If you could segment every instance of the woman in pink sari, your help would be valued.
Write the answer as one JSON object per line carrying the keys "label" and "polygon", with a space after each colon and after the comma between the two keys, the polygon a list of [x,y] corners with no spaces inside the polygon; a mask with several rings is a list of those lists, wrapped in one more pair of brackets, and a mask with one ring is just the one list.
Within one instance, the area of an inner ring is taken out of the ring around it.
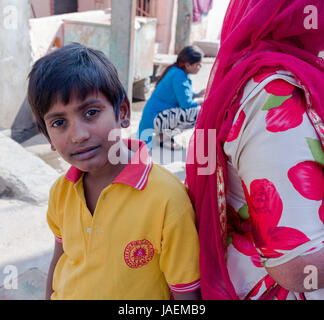
{"label": "woman in pink sari", "polygon": [[[224,21],[221,37],[221,46],[211,73],[205,100],[199,115],[194,134],[190,142],[187,163],[187,186],[196,211],[201,245],[201,287],[203,299],[324,299],[324,125],[324,62],[318,55],[324,48],[324,4],[322,0],[231,0]],[[203,150],[208,150],[208,165],[216,170],[205,171],[206,161],[201,161]]]}

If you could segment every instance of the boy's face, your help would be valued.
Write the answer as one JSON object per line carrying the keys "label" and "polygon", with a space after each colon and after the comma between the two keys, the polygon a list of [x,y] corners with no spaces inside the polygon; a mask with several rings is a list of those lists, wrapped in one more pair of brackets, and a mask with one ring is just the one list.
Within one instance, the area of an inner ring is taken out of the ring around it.
{"label": "boy's face", "polygon": [[94,94],[89,94],[83,102],[73,98],[66,106],[61,102],[55,103],[45,115],[44,118],[50,141],[52,148],[56,149],[63,159],[72,165],[85,172],[94,172],[99,170],[108,164],[108,152],[110,148],[117,141],[108,141],[108,136],[111,130],[120,130],[121,126],[126,127],[129,125],[130,111],[129,106],[124,100],[120,107],[120,113],[117,121],[112,104],[107,99],[100,91],[98,95]]}

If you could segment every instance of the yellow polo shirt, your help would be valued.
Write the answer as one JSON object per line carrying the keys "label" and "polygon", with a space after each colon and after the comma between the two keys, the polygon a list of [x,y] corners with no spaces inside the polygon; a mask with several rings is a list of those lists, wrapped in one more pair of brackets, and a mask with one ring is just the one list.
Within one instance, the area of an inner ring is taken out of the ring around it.
{"label": "yellow polo shirt", "polygon": [[64,251],[55,268],[53,280],[53,293],[50,299],[144,299],[170,299],[170,291],[181,292],[189,292],[199,288],[199,242],[194,220],[194,212],[185,187],[175,176],[161,166],[153,163],[147,152],[145,144],[138,140],[128,140],[129,149],[136,151],[130,162],[113,182],[101,192],[93,217],[87,207],[83,187],[83,172],[72,166],[66,175],[59,178],[51,189],[47,217],[48,223],[58,241],[62,243]]}

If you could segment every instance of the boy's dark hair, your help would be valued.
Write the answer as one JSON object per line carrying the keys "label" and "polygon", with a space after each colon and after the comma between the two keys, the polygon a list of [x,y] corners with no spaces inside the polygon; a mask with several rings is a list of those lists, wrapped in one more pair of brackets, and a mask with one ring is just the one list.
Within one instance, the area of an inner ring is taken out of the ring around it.
{"label": "boy's dark hair", "polygon": [[101,92],[113,106],[115,114],[117,119],[119,115],[119,108],[124,98],[129,103],[125,90],[118,77],[117,70],[105,55],[100,51],[86,47],[78,43],[72,43],[56,50],[36,61],[29,74],[28,93],[28,100],[36,120],[39,130],[49,138],[44,119],[44,115],[48,112],[53,104],[59,101],[67,105],[72,97],[83,101],[89,94]]}

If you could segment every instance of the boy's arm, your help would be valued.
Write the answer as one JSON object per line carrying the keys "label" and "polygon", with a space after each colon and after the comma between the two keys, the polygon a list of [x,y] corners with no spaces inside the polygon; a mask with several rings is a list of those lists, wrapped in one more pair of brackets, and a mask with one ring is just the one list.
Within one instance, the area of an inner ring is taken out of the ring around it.
{"label": "boy's arm", "polygon": [[201,294],[200,289],[190,292],[182,293],[173,292],[172,290],[172,294],[174,298],[174,300],[201,300]]}
{"label": "boy's arm", "polygon": [[[172,295],[175,300],[200,300],[200,289],[199,254],[199,240],[197,230],[195,225],[193,208],[188,197],[183,195],[182,208],[180,213],[173,207],[169,207],[165,219],[163,231],[161,252],[160,257],[160,266],[161,270],[164,274]],[[170,202],[169,206],[174,205],[179,205],[176,201]],[[177,198],[182,198],[181,195]]]}
{"label": "boy's arm", "polygon": [[49,301],[53,292],[52,286],[54,269],[55,269],[57,263],[62,254],[64,253],[62,244],[55,241],[55,244],[53,256],[51,261],[48,273],[46,288],[46,292],[45,299]]}

